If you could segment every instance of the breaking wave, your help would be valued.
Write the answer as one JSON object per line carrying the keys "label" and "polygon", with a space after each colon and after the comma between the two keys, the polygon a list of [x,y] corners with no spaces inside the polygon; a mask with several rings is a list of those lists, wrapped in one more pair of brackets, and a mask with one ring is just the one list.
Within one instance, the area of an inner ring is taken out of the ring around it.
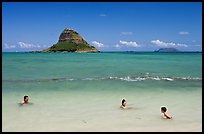
{"label": "breaking wave", "polygon": [[188,81],[186,80],[191,81],[202,81],[202,78],[196,77],[163,77],[155,76],[157,77],[153,76],[132,76],[118,77],[113,76],[109,77],[102,77],[96,78],[98,77],[94,78],[96,77],[90,78],[59,78],[43,79],[25,80],[3,80],[3,82],[51,82],[55,81],[53,82],[68,81],[94,81],[109,80],[124,81],[133,82],[149,80],[162,81]]}

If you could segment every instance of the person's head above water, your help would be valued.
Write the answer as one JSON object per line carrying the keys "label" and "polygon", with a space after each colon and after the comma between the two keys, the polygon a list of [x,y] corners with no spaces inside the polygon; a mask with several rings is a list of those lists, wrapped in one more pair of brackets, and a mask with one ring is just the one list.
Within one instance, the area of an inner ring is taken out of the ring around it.
{"label": "person's head above water", "polygon": [[126,104],[126,100],[124,99],[122,99],[122,106],[124,106],[125,108]]}
{"label": "person's head above water", "polygon": [[167,111],[167,108],[163,106],[161,108],[161,112],[164,113]]}
{"label": "person's head above water", "polygon": [[20,103],[24,104],[22,103],[28,103],[28,98],[29,100],[28,95],[26,95],[23,97],[23,101]]}

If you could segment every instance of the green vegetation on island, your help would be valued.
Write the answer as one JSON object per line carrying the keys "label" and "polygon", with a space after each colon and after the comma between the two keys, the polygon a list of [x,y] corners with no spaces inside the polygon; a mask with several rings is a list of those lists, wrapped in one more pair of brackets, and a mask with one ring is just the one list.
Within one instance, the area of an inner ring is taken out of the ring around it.
{"label": "green vegetation on island", "polygon": [[95,47],[88,45],[90,44],[85,44],[81,43],[77,44],[73,42],[60,42],[56,44],[55,44],[51,47],[45,50],[42,51],[45,52],[96,52],[97,50],[96,51]]}
{"label": "green vegetation on island", "polygon": [[101,52],[98,50],[93,46],[92,46],[85,41],[77,32],[71,29],[64,29],[64,30],[60,35],[58,42],[52,46],[44,50],[40,51],[31,51],[34,52]]}

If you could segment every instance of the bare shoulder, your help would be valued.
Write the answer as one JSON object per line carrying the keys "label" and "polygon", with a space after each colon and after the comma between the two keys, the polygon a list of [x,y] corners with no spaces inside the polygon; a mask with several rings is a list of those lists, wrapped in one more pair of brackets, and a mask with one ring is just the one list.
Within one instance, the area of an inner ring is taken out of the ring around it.
{"label": "bare shoulder", "polygon": [[26,102],[22,101],[21,100],[20,104],[24,104]]}

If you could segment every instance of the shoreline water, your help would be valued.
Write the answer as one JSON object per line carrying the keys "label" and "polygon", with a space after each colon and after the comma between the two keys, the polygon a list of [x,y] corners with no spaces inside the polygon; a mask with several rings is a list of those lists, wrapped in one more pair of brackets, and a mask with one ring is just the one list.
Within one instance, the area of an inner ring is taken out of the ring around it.
{"label": "shoreline water", "polygon": [[[49,54],[13,53],[3,55],[2,70],[2,132],[15,131],[20,132],[24,131],[39,132],[41,131],[54,132],[58,131],[63,132],[101,132],[158,132],[202,132],[202,69],[201,54],[170,54],[166,55],[161,53],[159,54],[122,54],[118,53],[117,55],[111,53],[85,54],[86,53],[78,54]],[[160,107],[164,105],[168,107],[168,113],[174,118],[171,120],[164,120],[160,111]],[[26,105],[19,107],[18,103],[22,100],[24,95],[28,95],[33,105]],[[120,110],[121,101],[124,97],[127,101],[127,106],[133,108],[126,110]]]}

